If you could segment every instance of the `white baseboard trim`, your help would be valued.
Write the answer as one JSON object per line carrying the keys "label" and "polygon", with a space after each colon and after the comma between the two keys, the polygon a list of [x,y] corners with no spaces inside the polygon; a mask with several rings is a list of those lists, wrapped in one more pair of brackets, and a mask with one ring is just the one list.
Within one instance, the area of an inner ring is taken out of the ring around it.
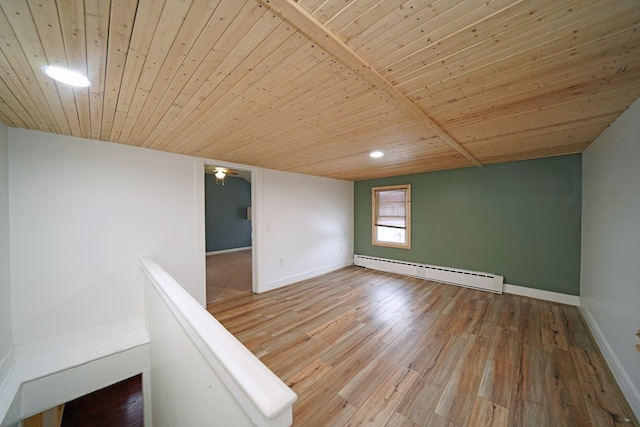
{"label": "white baseboard trim", "polygon": [[249,247],[245,247],[235,248],[223,250],[214,251],[206,252],[206,256],[216,255],[220,254],[236,252],[248,250],[251,250],[252,248],[250,245]]}
{"label": "white baseboard trim", "polygon": [[596,320],[588,308],[582,304],[579,308],[586,322],[588,327],[596,342],[608,366],[615,378],[636,417],[640,420],[640,392],[637,387],[633,383],[611,347],[599,326]]}
{"label": "white baseboard trim", "polygon": [[279,288],[322,275],[349,266],[353,265],[352,259],[350,259],[342,262],[301,273],[281,278],[261,285],[259,283],[256,293],[260,293]]}
{"label": "white baseboard trim", "polygon": [[560,303],[575,306],[580,306],[580,300],[579,296],[570,295],[566,294],[543,290],[508,284],[504,284],[503,292],[511,294],[529,297],[552,302]]}

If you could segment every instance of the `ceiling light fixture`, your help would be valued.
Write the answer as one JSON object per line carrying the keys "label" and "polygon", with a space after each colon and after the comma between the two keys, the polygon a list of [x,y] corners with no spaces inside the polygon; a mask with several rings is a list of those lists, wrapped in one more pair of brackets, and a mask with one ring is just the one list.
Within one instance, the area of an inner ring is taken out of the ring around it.
{"label": "ceiling light fixture", "polygon": [[216,179],[216,184],[219,184],[224,185],[225,181],[224,180],[228,171],[226,168],[220,167],[216,167],[214,168],[215,172],[214,175]]}
{"label": "ceiling light fixture", "polygon": [[375,158],[380,158],[384,156],[384,153],[381,151],[374,151],[370,153],[370,157]]}
{"label": "ceiling light fixture", "polygon": [[88,87],[92,85],[91,81],[85,76],[77,72],[64,68],[56,66],[48,65],[42,67],[42,71],[50,77],[57,81],[76,87]]}

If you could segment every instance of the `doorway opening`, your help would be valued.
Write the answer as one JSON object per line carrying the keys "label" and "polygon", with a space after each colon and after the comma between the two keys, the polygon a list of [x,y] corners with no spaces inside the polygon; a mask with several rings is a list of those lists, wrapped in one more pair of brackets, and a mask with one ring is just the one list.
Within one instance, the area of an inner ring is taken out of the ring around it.
{"label": "doorway opening", "polygon": [[205,219],[206,263],[206,305],[253,292],[253,262],[254,258],[253,229],[252,221],[253,215],[252,203],[253,199],[253,173],[250,171],[211,165],[205,165]]}

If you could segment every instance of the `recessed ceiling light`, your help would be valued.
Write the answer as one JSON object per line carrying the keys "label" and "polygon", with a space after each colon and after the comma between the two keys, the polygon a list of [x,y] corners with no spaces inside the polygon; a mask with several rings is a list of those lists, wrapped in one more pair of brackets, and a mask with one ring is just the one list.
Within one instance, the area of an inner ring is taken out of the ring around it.
{"label": "recessed ceiling light", "polygon": [[85,76],[77,72],[67,69],[61,67],[49,65],[42,67],[42,71],[50,77],[58,81],[72,86],[79,87],[87,87],[91,86],[91,81]]}
{"label": "recessed ceiling light", "polygon": [[370,153],[370,157],[375,158],[380,158],[384,156],[384,153],[380,151],[374,151]]}

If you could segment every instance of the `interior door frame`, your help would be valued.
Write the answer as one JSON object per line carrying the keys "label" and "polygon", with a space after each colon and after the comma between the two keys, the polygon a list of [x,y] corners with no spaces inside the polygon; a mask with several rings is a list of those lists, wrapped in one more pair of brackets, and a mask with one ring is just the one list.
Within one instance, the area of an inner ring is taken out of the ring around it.
{"label": "interior door frame", "polygon": [[198,159],[196,166],[196,184],[198,211],[198,252],[200,253],[201,265],[199,269],[202,273],[198,286],[198,299],[202,306],[206,308],[206,228],[205,224],[206,220],[205,211],[205,166],[219,166],[251,173],[251,220],[252,276],[252,293],[259,293],[259,263],[258,250],[259,240],[256,232],[257,228],[257,223],[259,216],[261,201],[261,193],[257,191],[261,177],[261,170],[258,168],[244,165],[206,159]]}

